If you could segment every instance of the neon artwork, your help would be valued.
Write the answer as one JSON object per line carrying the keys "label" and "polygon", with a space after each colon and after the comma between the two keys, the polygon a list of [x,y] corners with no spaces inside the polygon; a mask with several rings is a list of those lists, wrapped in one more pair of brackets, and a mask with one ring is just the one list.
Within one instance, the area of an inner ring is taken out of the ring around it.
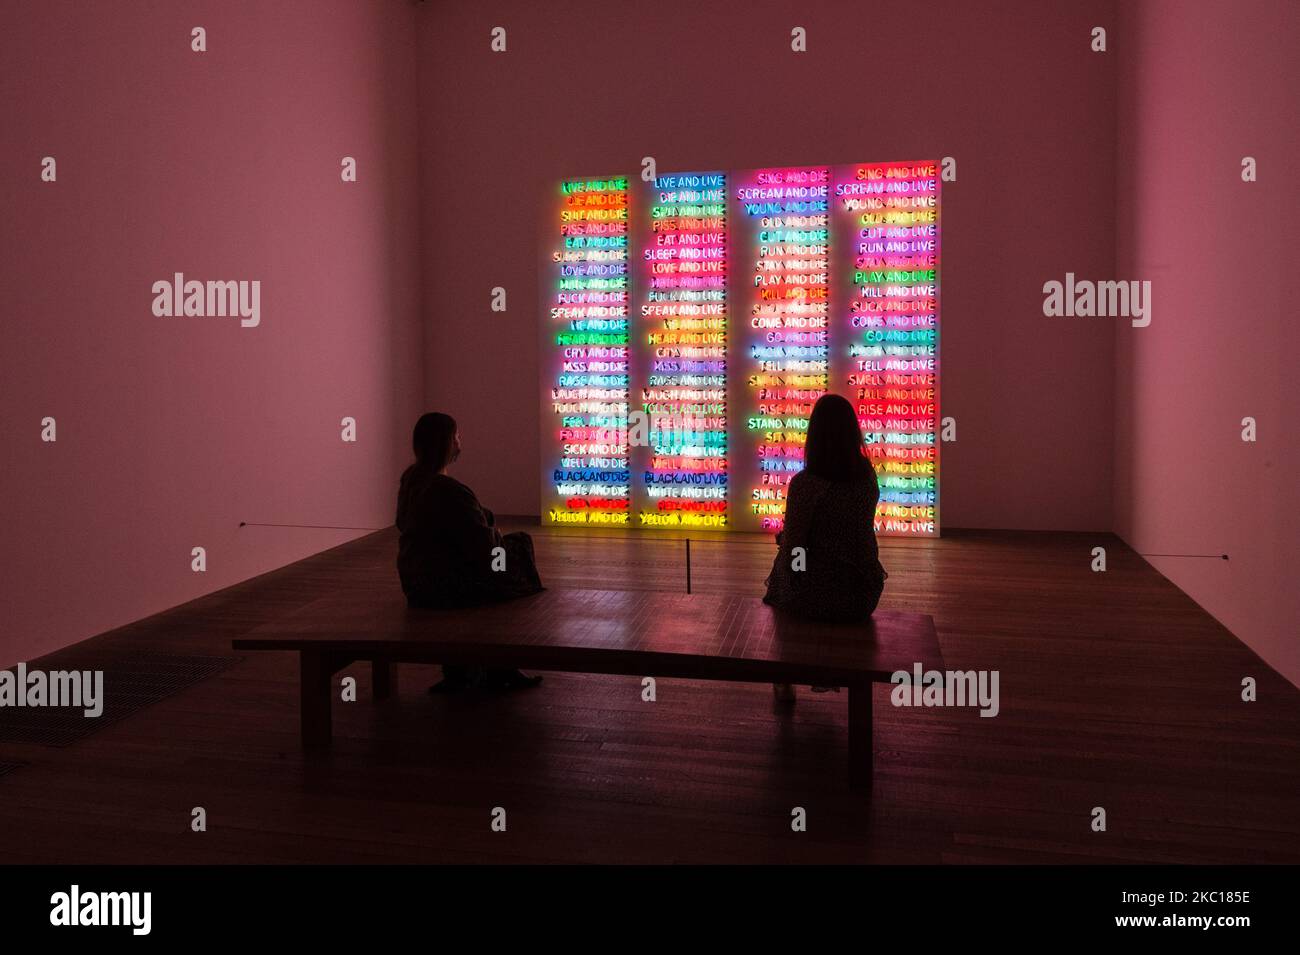
{"label": "neon artwork", "polygon": [[937,162],[916,161],[671,174],[631,185],[632,176],[567,180],[559,185],[544,276],[543,364],[543,523],[563,525],[776,532],[782,528],[787,484],[801,468],[811,406],[832,389],[854,404],[881,490],[874,526],[881,536],[931,536],[939,534],[939,335],[940,187]]}
{"label": "neon artwork", "polygon": [[627,177],[565,181],[560,186],[559,242],[551,254],[553,282],[547,327],[549,346],[559,363],[549,389],[550,412],[558,440],[558,450],[544,478],[544,514],[550,523],[605,526],[628,525],[630,502],[630,480],[627,426],[629,398],[629,194]]}
{"label": "neon artwork", "polygon": [[640,397],[648,423],[648,459],[639,470],[639,526],[675,528],[723,528],[728,523],[727,362],[727,248],[726,177],[723,173],[663,175],[652,183],[647,240],[639,255],[644,266],[637,308],[645,378]]}
{"label": "neon artwork", "polygon": [[745,347],[747,453],[755,469],[745,490],[745,505],[751,525],[766,531],[779,531],[783,525],[786,487],[802,467],[808,420],[813,405],[826,391],[830,382],[829,169],[814,168],[758,170],[738,180],[735,196],[748,223],[743,262],[746,270],[748,337]]}
{"label": "neon artwork", "polygon": [[862,164],[837,171],[833,197],[843,252],[838,263],[849,280],[849,293],[841,310],[840,336],[849,361],[847,373],[841,379],[845,395],[854,403],[881,491],[874,523],[877,533],[910,536],[934,536],[938,527],[938,276],[939,258],[937,165],[932,163]]}

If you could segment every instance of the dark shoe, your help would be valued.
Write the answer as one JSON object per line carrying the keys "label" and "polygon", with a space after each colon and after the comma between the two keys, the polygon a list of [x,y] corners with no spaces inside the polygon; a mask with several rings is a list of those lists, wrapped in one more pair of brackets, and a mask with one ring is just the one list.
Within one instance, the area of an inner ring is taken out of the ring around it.
{"label": "dark shoe", "polygon": [[527,676],[515,669],[490,670],[482,684],[487,689],[523,689],[536,687],[542,682],[543,676]]}
{"label": "dark shoe", "polygon": [[444,679],[429,687],[428,692],[432,695],[445,695],[459,693],[464,691],[470,687],[470,682],[462,678],[450,679],[452,678],[444,678]]}
{"label": "dark shoe", "polygon": [[478,665],[444,665],[442,668],[443,680],[428,689],[430,693],[435,695],[452,694],[474,689],[483,685],[487,671]]}

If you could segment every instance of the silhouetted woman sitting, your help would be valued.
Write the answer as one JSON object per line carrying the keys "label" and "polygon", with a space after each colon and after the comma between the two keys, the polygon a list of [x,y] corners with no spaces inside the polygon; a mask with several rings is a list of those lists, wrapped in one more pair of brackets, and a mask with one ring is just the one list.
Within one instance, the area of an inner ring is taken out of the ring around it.
{"label": "silhouetted woman sitting", "polygon": [[[401,477],[395,521],[400,532],[397,566],[402,587],[410,606],[425,608],[467,607],[508,600],[544,590],[537,571],[531,538],[523,531],[502,535],[494,525],[493,514],[482,507],[471,489],[445,473],[461,451],[460,437],[454,418],[442,413],[423,414],[413,431],[413,448],[416,460]],[[520,687],[537,685],[542,677],[526,677],[515,670],[454,666],[443,666],[444,680],[430,689],[435,693],[451,692],[471,686]],[[493,550],[504,549],[504,559]]]}
{"label": "silhouetted woman sitting", "polygon": [[879,561],[873,521],[880,492],[874,468],[865,454],[858,419],[850,402],[840,395],[826,394],[816,402],[809,421],[803,468],[788,484],[783,531],[776,537],[779,549],[768,579],[765,602],[801,617],[836,622],[864,622],[877,607],[887,575]]}

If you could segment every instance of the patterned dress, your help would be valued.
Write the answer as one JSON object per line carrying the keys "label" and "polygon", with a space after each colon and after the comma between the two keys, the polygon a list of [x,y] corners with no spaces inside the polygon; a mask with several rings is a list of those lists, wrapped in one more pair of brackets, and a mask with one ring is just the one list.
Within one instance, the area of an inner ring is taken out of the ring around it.
{"label": "patterned dress", "polygon": [[788,488],[784,527],[777,538],[778,553],[767,581],[766,603],[799,616],[826,621],[851,622],[866,620],[877,607],[887,575],[879,561],[873,521],[879,494],[878,483],[873,469],[868,468],[862,478],[849,482],[832,482],[803,470],[793,478]]}

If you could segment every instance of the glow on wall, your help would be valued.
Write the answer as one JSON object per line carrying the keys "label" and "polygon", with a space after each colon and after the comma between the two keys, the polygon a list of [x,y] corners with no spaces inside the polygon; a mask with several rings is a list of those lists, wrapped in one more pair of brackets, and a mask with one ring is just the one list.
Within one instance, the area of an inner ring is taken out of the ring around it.
{"label": "glow on wall", "polygon": [[648,416],[647,453],[633,452],[644,465],[636,469],[639,502],[638,523],[642,526],[668,528],[723,528],[728,524],[727,347],[727,251],[726,176],[722,172],[662,175],[651,184],[646,240],[640,254],[643,266],[637,312],[644,354],[641,408]]}
{"label": "glow on wall", "polygon": [[648,182],[621,177],[565,180],[548,212],[543,294],[543,523],[690,530],[778,531],[783,524],[786,487],[803,463],[809,413],[818,398],[831,389],[854,403],[881,489],[875,529],[883,536],[929,536],[939,534],[939,333],[940,187],[936,162],[915,161],[666,174]]}
{"label": "glow on wall", "polygon": [[551,253],[552,286],[546,325],[547,347],[555,358],[549,389],[549,425],[553,433],[543,477],[543,514],[548,523],[621,527],[629,523],[630,491],[627,426],[629,397],[629,194],[627,177],[564,181],[560,186],[560,206],[557,217],[558,240]]}

